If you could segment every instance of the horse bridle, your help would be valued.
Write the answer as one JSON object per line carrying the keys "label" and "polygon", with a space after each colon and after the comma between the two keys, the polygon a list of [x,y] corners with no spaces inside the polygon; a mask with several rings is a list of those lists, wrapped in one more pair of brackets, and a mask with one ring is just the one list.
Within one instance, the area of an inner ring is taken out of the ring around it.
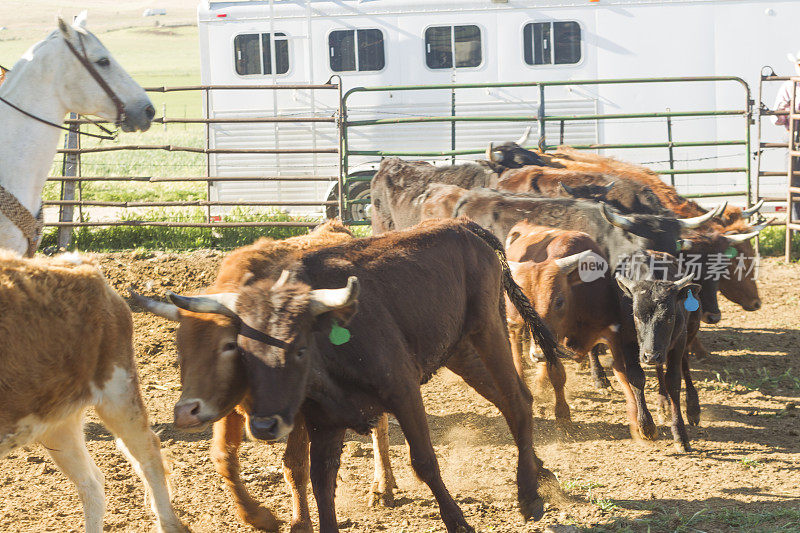
{"label": "horse bridle", "polygon": [[[67,47],[90,74],[111,100],[115,106],[117,115],[114,123],[118,127],[126,118],[125,107],[122,101],[94,67],[88,58],[83,39],[80,33],[78,33],[78,38],[81,48],[81,54],[68,39],[64,38],[65,43]],[[21,113],[38,121],[66,131],[74,131],[69,128],[41,118],[33,114],[22,109],[0,96],[0,101],[11,107]],[[100,135],[87,132],[83,132],[78,129],[77,133],[81,135],[107,140],[114,140],[117,136],[117,132],[109,130],[97,122],[85,117],[84,118],[107,134],[105,135]]]}

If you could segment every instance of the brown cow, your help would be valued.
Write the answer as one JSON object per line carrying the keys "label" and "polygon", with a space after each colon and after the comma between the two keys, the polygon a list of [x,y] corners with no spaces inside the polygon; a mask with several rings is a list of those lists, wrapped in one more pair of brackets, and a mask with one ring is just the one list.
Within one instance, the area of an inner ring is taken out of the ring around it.
{"label": "brown cow", "polygon": [[118,439],[119,447],[143,478],[151,507],[156,514],[160,531],[175,532],[185,531],[170,502],[158,437],[151,430],[140,392],[134,357],[131,314],[125,302],[106,282],[96,264],[72,254],[50,259],[23,259],[11,252],[2,251],[0,255],[0,403],[0,458],[14,449],[35,441],[42,444],[54,461],[76,486],[84,508],[85,530],[90,533],[101,533],[105,504],[102,474],[88,453],[84,442],[83,419],[86,407],[94,406],[101,420]]}
{"label": "brown cow", "polygon": [[428,429],[419,386],[445,365],[497,406],[506,419],[518,448],[518,501],[524,518],[540,518],[544,511],[538,483],[558,483],[533,452],[531,394],[515,372],[508,339],[503,301],[503,285],[524,316],[549,362],[557,357],[556,342],[496,256],[504,251],[499,241],[473,222],[449,220],[425,222],[416,227],[306,253],[277,283],[262,279],[236,293],[201,297],[172,297],[174,303],[190,309],[204,309],[239,317],[243,324],[239,337],[252,395],[250,430],[256,438],[276,440],[290,432],[297,412],[302,412],[311,438],[311,476],[322,533],[338,532],[334,495],[345,428],[366,432],[385,411],[394,413],[408,441],[413,470],[429,486],[439,505],[441,516],[449,532],[472,530],[442,481]]}
{"label": "brown cow", "polygon": [[[574,351],[578,358],[584,358],[599,341],[617,347],[616,337],[619,327],[619,316],[615,288],[610,274],[607,270],[602,276],[587,283],[582,282],[577,271],[580,260],[588,261],[595,257],[604,258],[596,243],[585,233],[537,226],[523,220],[512,228],[506,242],[506,251],[514,278],[558,340]],[[541,365],[537,376],[540,383],[548,376],[554,388],[556,399],[556,419],[570,420],[569,407],[564,396],[565,372],[559,361],[559,365]],[[512,350],[518,371],[522,376],[523,336],[524,323],[513,307],[507,307]],[[593,375],[597,378],[597,371],[592,364]],[[622,361],[620,353],[617,360]]]}
{"label": "brown cow", "polygon": [[[216,470],[224,479],[233,497],[239,518],[257,528],[274,532],[280,523],[270,510],[262,506],[250,496],[239,475],[238,450],[246,420],[247,385],[238,356],[237,337],[240,325],[231,318],[216,314],[188,312],[173,305],[144,298],[133,293],[135,300],[146,309],[168,319],[178,321],[177,340],[183,394],[175,407],[175,426],[182,430],[201,431],[214,422],[214,434],[211,453]],[[294,260],[304,251],[352,240],[352,235],[339,221],[330,220],[308,234],[279,241],[264,238],[230,253],[222,262],[215,281],[205,294],[215,294],[233,291],[262,279],[276,280],[285,266]],[[284,457],[284,473],[292,491],[293,503],[292,532],[312,531],[306,489],[308,478],[308,437],[301,419],[289,438]],[[388,505],[392,503],[395,484],[388,457],[387,421],[383,419],[374,433],[376,475],[371,498]]]}
{"label": "brown cow", "polygon": [[450,184],[469,189],[476,187],[492,187],[496,185],[499,174],[506,168],[487,162],[472,162],[451,166],[438,167],[422,161],[407,161],[397,158],[387,158],[382,160],[378,171],[371,180],[370,190],[372,207],[372,222],[373,236],[390,230],[410,227],[420,222],[420,197],[426,190],[429,184],[436,183]]}
{"label": "brown cow", "polygon": [[467,190],[461,187],[454,185],[439,183],[433,183],[428,185],[424,193],[419,197],[420,213],[420,219],[416,222],[440,218],[452,218],[453,211],[458,201]]}
{"label": "brown cow", "polygon": [[[504,172],[496,188],[513,192],[531,192],[549,197],[570,196],[577,197],[570,193],[570,187],[585,187],[591,185],[602,187],[602,200],[625,213],[645,213],[668,216],[672,214],[663,205],[655,193],[647,186],[635,181],[621,179],[614,175],[597,172],[590,172],[568,169],[529,166]],[[593,199],[598,199],[592,196],[584,196]]]}

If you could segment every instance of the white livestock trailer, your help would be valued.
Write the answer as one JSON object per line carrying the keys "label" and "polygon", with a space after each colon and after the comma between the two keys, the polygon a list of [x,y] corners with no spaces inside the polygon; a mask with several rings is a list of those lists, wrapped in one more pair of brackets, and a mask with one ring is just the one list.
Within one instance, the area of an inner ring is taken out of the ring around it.
{"label": "white livestock trailer", "polygon": [[[361,154],[347,157],[347,174],[373,170],[381,154],[425,152],[433,160],[432,152],[473,151],[485,148],[488,142],[516,139],[529,124],[534,130],[528,145],[535,146],[545,123],[546,144],[601,145],[603,153],[659,168],[685,194],[716,194],[747,189],[749,93],[736,79],[705,81],[585,84],[577,80],[716,76],[739,77],[755,89],[762,66],[772,64],[779,73],[792,72],[785,53],[800,48],[800,2],[793,0],[324,0],[201,1],[198,12],[203,85],[322,85],[333,77],[344,92],[357,87],[426,85],[556,82],[555,86],[497,86],[453,89],[381,90],[350,94],[346,106],[348,120],[497,116],[502,121],[414,122],[353,127],[347,130],[347,149]],[[338,91],[300,88],[288,90],[209,91],[205,109],[209,118],[282,117],[333,117],[340,111]],[[210,148],[299,148],[336,147],[340,140],[335,123],[266,122],[257,124],[215,123],[208,126]],[[213,154],[209,161],[209,176],[337,176],[340,158],[336,153],[242,154]],[[279,181],[219,181],[211,186],[212,199],[321,203],[331,193],[331,182]],[[782,191],[783,178],[762,182],[761,193]],[[783,130],[765,127],[764,133],[780,141]],[[539,122],[540,114],[566,119]],[[701,166],[707,171],[683,174]],[[657,146],[629,148],[632,143]],[[669,153],[668,136],[675,143]],[[507,120],[518,115],[524,122]],[[589,120],[569,120],[580,115]]]}

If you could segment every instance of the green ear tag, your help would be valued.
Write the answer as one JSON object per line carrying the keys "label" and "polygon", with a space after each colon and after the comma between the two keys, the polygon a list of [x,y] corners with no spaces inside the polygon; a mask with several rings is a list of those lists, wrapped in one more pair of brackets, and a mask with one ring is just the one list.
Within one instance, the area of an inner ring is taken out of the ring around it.
{"label": "green ear tag", "polygon": [[725,255],[730,258],[735,258],[738,254],[738,250],[732,246],[730,246],[724,251],[724,255]]}
{"label": "green ear tag", "polygon": [[338,346],[347,343],[350,339],[351,335],[348,329],[345,328],[338,325],[337,321],[333,321],[333,324],[329,335],[329,339],[333,345]]}

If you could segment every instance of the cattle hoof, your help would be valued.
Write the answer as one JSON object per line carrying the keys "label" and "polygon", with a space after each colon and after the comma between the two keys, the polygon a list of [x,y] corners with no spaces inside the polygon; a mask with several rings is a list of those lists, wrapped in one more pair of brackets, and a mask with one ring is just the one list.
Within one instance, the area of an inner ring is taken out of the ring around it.
{"label": "cattle hoof", "polygon": [[694,409],[690,410],[687,409],[686,414],[687,424],[694,426],[698,426],[700,422],[700,412],[699,408],[695,410]]}
{"label": "cattle hoof", "polygon": [[610,382],[607,377],[603,376],[603,377],[594,379],[594,385],[595,389],[602,391],[607,391],[612,389],[612,386]]}
{"label": "cattle hoof", "polygon": [[532,520],[537,521],[543,517],[544,513],[544,501],[541,497],[537,497],[536,499],[524,502],[520,501],[520,511],[526,521]]}
{"label": "cattle hoof", "polygon": [[246,523],[259,530],[272,532],[274,531],[278,531],[282,522],[273,514],[271,510],[260,505],[255,511],[240,514],[241,519]]}
{"label": "cattle hoof", "polygon": [[549,470],[543,467],[540,467],[537,477],[537,481],[539,485],[540,491],[542,493],[550,499],[562,496],[563,494],[560,484],[556,476]]}
{"label": "cattle hoof", "polygon": [[390,508],[394,507],[395,503],[394,497],[392,489],[388,489],[382,492],[376,488],[373,488],[369,496],[368,503],[369,507],[377,507],[381,506],[386,508]]}
{"label": "cattle hoof", "polygon": [[189,533],[192,531],[186,525],[179,521],[169,525],[163,525],[158,528],[159,533]]}
{"label": "cattle hoof", "polygon": [[560,426],[563,425],[571,426],[571,416],[570,409],[568,405],[564,405],[562,406],[556,405],[555,410],[555,417],[557,422]]}
{"label": "cattle hoof", "polygon": [[658,439],[658,430],[655,424],[651,420],[649,423],[643,424],[638,424],[639,433],[642,439],[647,440],[653,441]]}
{"label": "cattle hoof", "polygon": [[290,533],[314,533],[313,523],[309,522],[303,521],[305,522],[300,522],[292,525],[290,529]]}
{"label": "cattle hoof", "polygon": [[692,451],[691,447],[688,443],[676,442],[674,444],[675,448],[678,453],[686,453]]}

